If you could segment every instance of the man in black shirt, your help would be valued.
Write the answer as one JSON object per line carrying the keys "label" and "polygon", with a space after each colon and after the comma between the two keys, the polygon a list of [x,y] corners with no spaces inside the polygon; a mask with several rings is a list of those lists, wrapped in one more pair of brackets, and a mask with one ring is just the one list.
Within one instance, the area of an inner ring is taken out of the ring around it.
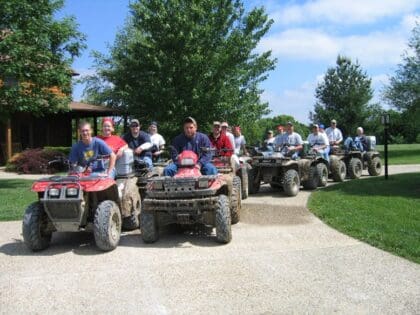
{"label": "man in black shirt", "polygon": [[149,134],[145,132],[140,130],[140,125],[139,120],[133,118],[130,122],[130,132],[127,133],[122,137],[124,141],[126,141],[128,145],[133,151],[135,160],[139,161],[140,160],[145,162],[148,168],[153,168],[152,158],[152,154],[150,150],[152,147],[151,139]]}

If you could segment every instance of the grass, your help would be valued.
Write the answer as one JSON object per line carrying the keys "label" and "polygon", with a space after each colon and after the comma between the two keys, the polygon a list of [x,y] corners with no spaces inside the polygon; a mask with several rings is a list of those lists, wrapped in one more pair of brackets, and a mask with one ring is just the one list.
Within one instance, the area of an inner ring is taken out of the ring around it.
{"label": "grass", "polygon": [[[402,164],[420,164],[420,144],[394,144],[392,145],[388,145],[388,161],[389,165]],[[384,145],[378,145],[377,148],[381,155],[382,162],[384,163]]]}
{"label": "grass", "polygon": [[0,182],[0,221],[22,220],[24,212],[27,206],[32,202],[36,201],[37,197],[36,193],[35,193],[30,190],[33,180],[11,179],[2,179]]}
{"label": "grass", "polygon": [[420,263],[420,173],[392,175],[386,182],[382,177],[378,177],[361,180],[354,180],[331,186],[313,193],[309,200],[308,206],[311,211],[332,227],[346,234],[380,248],[418,263]]}

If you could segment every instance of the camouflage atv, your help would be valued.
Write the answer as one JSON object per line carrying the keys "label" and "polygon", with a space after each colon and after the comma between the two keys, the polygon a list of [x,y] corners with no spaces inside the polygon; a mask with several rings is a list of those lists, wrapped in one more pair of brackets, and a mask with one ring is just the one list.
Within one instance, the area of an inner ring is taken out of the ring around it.
{"label": "camouflage atv", "polygon": [[98,248],[105,251],[113,250],[119,244],[122,223],[125,218],[138,217],[140,210],[140,198],[135,178],[125,173],[117,180],[106,177],[91,174],[89,167],[83,168],[78,167],[65,176],[53,176],[35,181],[31,189],[38,194],[38,200],[27,207],[24,216],[22,226],[22,232],[25,244],[33,251],[43,250],[49,247],[53,232],[61,232],[93,231],[95,242]]}
{"label": "camouflage atv", "polygon": [[192,151],[183,151],[178,157],[178,172],[174,177],[164,176],[153,177],[147,181],[147,186],[146,195],[143,201],[143,207],[140,218],[140,226],[142,239],[146,243],[151,243],[157,241],[159,237],[159,228],[164,225],[177,224],[184,226],[190,226],[203,225],[209,227],[215,227],[217,241],[221,243],[229,243],[232,237],[231,230],[231,203],[228,197],[232,195],[232,186],[226,181],[226,177],[222,174],[212,175],[202,175],[197,167],[198,156]]}

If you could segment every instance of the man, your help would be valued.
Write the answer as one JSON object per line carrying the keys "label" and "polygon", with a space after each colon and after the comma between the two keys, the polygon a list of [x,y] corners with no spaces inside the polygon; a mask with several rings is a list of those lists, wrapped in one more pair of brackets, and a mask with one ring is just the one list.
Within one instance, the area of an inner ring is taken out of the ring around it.
{"label": "man", "polygon": [[163,150],[165,145],[165,141],[163,137],[158,133],[157,124],[158,123],[154,121],[150,124],[149,128],[149,132],[152,145],[153,145],[152,150],[153,161],[157,161],[162,153],[162,149]]}
{"label": "man", "polygon": [[[99,175],[103,174],[112,178],[115,178],[115,166],[116,156],[106,143],[102,140],[92,136],[91,124],[87,122],[82,122],[79,126],[79,131],[82,139],[73,145],[69,156],[69,160],[72,165],[86,166],[90,167],[93,175]],[[99,155],[109,155],[109,166],[106,170],[102,160],[97,160]]]}
{"label": "man", "polygon": [[358,127],[357,130],[357,135],[354,139],[354,140],[350,137],[347,138],[344,143],[346,150],[358,150],[362,152],[367,151],[367,140],[365,134],[364,136],[364,131],[362,127]]}
{"label": "man", "polygon": [[274,143],[276,147],[283,147],[282,150],[287,156],[291,156],[293,159],[297,159],[299,155],[300,151],[302,151],[303,147],[303,142],[301,137],[298,133],[294,132],[294,127],[293,123],[289,121],[286,125],[286,132],[282,134],[276,135]]}
{"label": "man", "polygon": [[221,128],[221,123],[217,121],[213,122],[213,128],[212,132],[209,136],[210,141],[212,146],[218,150],[218,155],[230,157],[233,153],[233,147],[229,139],[226,134],[222,133]]}
{"label": "man", "polygon": [[308,136],[307,140],[312,149],[318,154],[324,157],[327,161],[329,160],[328,153],[329,143],[328,145],[328,140],[319,130],[319,125],[315,123],[312,127],[312,133]]}
{"label": "man", "polygon": [[282,125],[278,125],[277,128],[277,135],[282,135],[284,132],[284,126]]}
{"label": "man", "polygon": [[120,137],[112,134],[114,131],[114,123],[112,119],[113,118],[103,118],[102,123],[102,135],[98,136],[98,138],[102,139],[111,149],[116,155],[117,160],[118,159],[122,156],[124,151],[128,146],[126,142]]}
{"label": "man", "polygon": [[332,146],[338,146],[343,140],[343,138],[341,130],[336,127],[337,125],[337,121],[334,119],[332,119],[331,122],[331,126],[325,130],[326,133],[329,141],[329,145]]}
{"label": "man", "polygon": [[183,133],[174,138],[172,144],[175,150],[172,150],[171,155],[173,163],[169,164],[164,170],[164,176],[173,176],[178,172],[177,155],[185,150],[190,150],[196,153],[199,157],[196,167],[199,168],[203,175],[213,175],[217,174],[217,169],[211,162],[212,155],[211,152],[202,152],[200,148],[209,148],[211,145],[209,138],[204,134],[197,131],[197,124],[194,118],[188,116],[183,123]]}
{"label": "man", "polygon": [[239,156],[241,151],[243,155],[248,155],[248,153],[246,147],[246,142],[245,138],[241,133],[241,128],[240,126],[236,126],[233,128],[234,142],[234,149],[235,154]]}
{"label": "man", "polygon": [[325,131],[325,127],[324,124],[319,124],[319,133],[324,137],[325,141],[328,145],[326,149],[325,150],[325,151],[327,155],[328,156],[329,156],[331,147],[330,148],[329,141],[328,137]]}
{"label": "man", "polygon": [[222,122],[221,125],[222,133],[226,134],[226,135],[229,139],[231,143],[232,148],[236,147],[235,146],[234,135],[230,132],[228,123],[226,122]]}
{"label": "man", "polygon": [[273,135],[273,131],[268,129],[266,139],[264,140],[264,144],[267,149],[272,150],[274,149],[274,145],[275,137]]}
{"label": "man", "polygon": [[135,160],[140,161],[144,161],[148,169],[153,167],[152,159],[152,155],[150,151],[152,147],[151,138],[150,140],[150,135],[145,132],[140,130],[140,122],[136,119],[132,119],[130,123],[130,131],[122,137],[124,140],[133,151]]}

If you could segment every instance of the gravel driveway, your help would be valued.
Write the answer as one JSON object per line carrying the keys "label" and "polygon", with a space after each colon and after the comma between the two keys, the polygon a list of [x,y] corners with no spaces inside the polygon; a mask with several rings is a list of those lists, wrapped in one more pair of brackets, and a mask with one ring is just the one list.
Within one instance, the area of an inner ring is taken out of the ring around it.
{"label": "gravel driveway", "polygon": [[[157,244],[143,245],[138,231],[124,234],[117,249],[108,253],[97,252],[91,235],[87,233],[55,233],[52,245],[48,250],[33,254],[22,244],[21,222],[0,223],[0,314],[33,313],[39,314],[56,313],[76,314],[81,313],[95,314],[110,313],[143,314],[230,314],[333,313],[420,314],[420,266],[370,246],[337,232],[323,223],[305,208],[309,192],[302,191],[294,198],[286,197],[264,186],[262,193],[249,198],[243,204],[242,221],[233,227],[233,241],[227,245],[219,245],[209,236],[182,234],[173,230],[166,230]],[[420,165],[390,168],[391,172],[420,171]]]}

